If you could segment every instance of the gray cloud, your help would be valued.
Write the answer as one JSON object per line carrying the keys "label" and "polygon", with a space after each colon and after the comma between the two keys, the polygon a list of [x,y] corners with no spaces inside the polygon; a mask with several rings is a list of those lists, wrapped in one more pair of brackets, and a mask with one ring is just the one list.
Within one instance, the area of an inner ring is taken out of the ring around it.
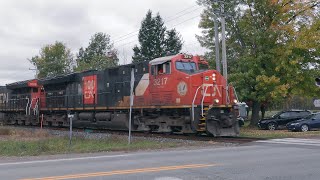
{"label": "gray cloud", "polygon": [[[63,41],[75,54],[81,46],[87,46],[90,38],[95,32],[104,32],[111,35],[111,39],[117,41],[119,37],[139,29],[141,21],[150,8],[154,13],[159,12],[162,17],[166,20],[185,8],[189,8],[186,12],[194,10],[190,13],[165,24],[170,28],[176,24],[183,23],[175,27],[181,34],[185,42],[183,51],[187,52],[200,54],[206,51],[198,45],[194,36],[200,33],[198,27],[199,17],[188,21],[185,21],[195,16],[200,15],[201,9],[197,10],[195,0],[161,0],[137,0],[133,1],[125,0],[63,0],[30,0],[26,1],[16,0],[0,0],[0,86],[4,84],[33,78],[35,72],[28,69],[33,67],[27,59],[38,54],[40,50],[44,45],[53,43],[56,41]],[[131,62],[132,48],[137,42],[137,36],[133,36],[114,44],[118,49],[122,64]]]}

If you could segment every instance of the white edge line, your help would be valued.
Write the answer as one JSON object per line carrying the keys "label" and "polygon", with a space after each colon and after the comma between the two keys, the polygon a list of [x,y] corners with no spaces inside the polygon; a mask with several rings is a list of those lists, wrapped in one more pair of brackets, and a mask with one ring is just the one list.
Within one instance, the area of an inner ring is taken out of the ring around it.
{"label": "white edge line", "polygon": [[92,159],[107,158],[120,157],[124,157],[134,155],[132,154],[126,154],[122,155],[116,155],[100,156],[87,157],[73,158],[56,159],[49,160],[45,160],[31,161],[18,162],[6,163],[1,163],[0,166],[13,165],[29,164],[40,163],[54,162],[67,161],[84,160],[88,159]]}
{"label": "white edge line", "polygon": [[[55,162],[68,161],[85,160],[92,159],[109,158],[122,157],[126,157],[136,155],[141,155],[143,154],[139,154],[135,153],[136,154],[125,154],[115,155],[97,156],[86,157],[74,158],[68,158],[58,159],[44,160],[32,161],[14,162],[4,163],[0,163],[0,166],[15,165],[31,164],[42,163]],[[169,152],[185,153],[200,152],[210,151],[214,149],[211,149],[206,148],[204,149],[188,150],[182,151],[176,150],[178,151],[166,151]],[[151,154],[148,152],[146,153],[142,153],[145,154]],[[161,151],[160,151],[158,152],[163,152]]]}
{"label": "white edge line", "polygon": [[287,142],[273,141],[258,141],[256,142],[267,143],[273,144],[271,143],[278,144],[293,145],[301,145],[316,146],[320,146],[320,144],[315,144],[307,143],[303,143],[295,142],[297,143],[293,142]]}

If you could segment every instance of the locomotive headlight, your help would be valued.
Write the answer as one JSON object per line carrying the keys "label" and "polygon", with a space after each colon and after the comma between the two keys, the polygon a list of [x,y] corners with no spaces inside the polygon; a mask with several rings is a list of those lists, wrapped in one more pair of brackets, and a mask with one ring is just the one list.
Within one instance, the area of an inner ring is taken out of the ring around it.
{"label": "locomotive headlight", "polygon": [[212,80],[215,81],[216,81],[216,74],[214,72],[212,75]]}
{"label": "locomotive headlight", "polygon": [[219,103],[219,99],[214,99],[214,103],[218,104]]}
{"label": "locomotive headlight", "polygon": [[235,104],[238,103],[237,99],[234,99],[233,101]]}

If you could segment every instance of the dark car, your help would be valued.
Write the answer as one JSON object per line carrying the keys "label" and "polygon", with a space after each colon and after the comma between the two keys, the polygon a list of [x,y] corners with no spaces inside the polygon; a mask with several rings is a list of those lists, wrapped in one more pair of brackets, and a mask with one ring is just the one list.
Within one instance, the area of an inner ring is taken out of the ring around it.
{"label": "dark car", "polygon": [[320,127],[320,113],[316,113],[311,115],[306,118],[288,123],[287,126],[288,130],[295,131],[300,131],[304,132],[308,131],[312,129],[319,129]]}
{"label": "dark car", "polygon": [[290,122],[298,120],[306,117],[310,115],[311,113],[310,111],[304,110],[290,110],[286,111],[282,111],[274,115],[270,118],[268,118],[260,120],[258,124],[259,128],[264,129],[274,130],[281,126],[285,126],[284,127]]}

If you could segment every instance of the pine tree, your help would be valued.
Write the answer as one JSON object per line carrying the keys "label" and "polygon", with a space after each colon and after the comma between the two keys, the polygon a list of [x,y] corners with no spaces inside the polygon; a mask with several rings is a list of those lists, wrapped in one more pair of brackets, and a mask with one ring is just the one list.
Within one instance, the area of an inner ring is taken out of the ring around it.
{"label": "pine tree", "polygon": [[95,69],[98,70],[102,70],[108,67],[110,67],[117,66],[119,60],[117,56],[117,52],[113,47],[113,45],[110,40],[110,36],[100,32],[98,33],[97,33],[92,36],[88,47],[84,49],[83,47],[80,48],[77,57],[77,66],[76,70],[79,71]]}
{"label": "pine tree", "polygon": [[145,61],[149,61],[155,58],[165,56],[169,54],[175,54],[179,53],[182,47],[182,41],[181,37],[177,31],[173,29],[168,31],[159,13],[154,17],[152,16],[152,12],[153,11],[149,10],[146,15],[141,24],[138,37],[139,41],[140,47],[137,45],[133,48],[134,54],[132,58],[134,62]]}
{"label": "pine tree", "polygon": [[182,44],[183,44],[181,39],[182,39],[181,37],[175,29],[173,29],[166,32],[166,39],[165,46],[167,54],[177,54],[182,48]]}

